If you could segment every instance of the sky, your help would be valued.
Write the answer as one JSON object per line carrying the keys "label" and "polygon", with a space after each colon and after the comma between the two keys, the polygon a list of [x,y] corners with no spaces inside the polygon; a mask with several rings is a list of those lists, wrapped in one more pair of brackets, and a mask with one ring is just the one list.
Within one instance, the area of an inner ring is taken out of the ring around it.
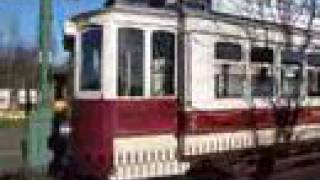
{"label": "sky", "polygon": [[[0,42],[2,46],[13,46],[18,45],[22,46],[27,47],[37,46],[38,42],[39,8],[39,0],[0,0]],[[63,41],[63,22],[67,19],[76,14],[90,10],[101,8],[103,7],[103,3],[107,0],[53,0],[53,13],[54,17],[53,28],[53,35],[55,43],[54,43],[56,51],[55,52],[55,63],[62,63],[63,49],[62,43]]]}

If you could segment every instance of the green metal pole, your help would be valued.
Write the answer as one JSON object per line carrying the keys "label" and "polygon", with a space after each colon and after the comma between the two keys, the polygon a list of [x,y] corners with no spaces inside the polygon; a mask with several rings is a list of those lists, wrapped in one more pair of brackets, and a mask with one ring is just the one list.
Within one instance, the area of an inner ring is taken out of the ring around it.
{"label": "green metal pole", "polygon": [[51,44],[52,34],[52,4],[51,0],[40,0],[40,38],[39,36],[40,43],[40,68],[40,83],[39,87],[40,91],[40,101],[39,105],[49,107],[50,105],[51,97],[49,91],[48,93],[49,88],[48,73],[48,69],[49,59],[51,58],[52,52],[52,48]]}
{"label": "green metal pole", "polygon": [[48,148],[48,139],[51,133],[51,128],[53,117],[53,112],[51,107],[53,94],[51,83],[48,77],[49,73],[49,61],[52,55],[51,39],[52,33],[51,27],[52,27],[52,0],[40,0],[40,14],[39,29],[40,27],[39,36],[39,43],[40,47],[39,52],[39,85],[38,89],[39,93],[38,104],[35,113],[31,114],[28,118],[26,130],[25,155],[24,159],[26,168],[29,173],[46,173],[48,166],[49,162],[51,159],[51,154]]}

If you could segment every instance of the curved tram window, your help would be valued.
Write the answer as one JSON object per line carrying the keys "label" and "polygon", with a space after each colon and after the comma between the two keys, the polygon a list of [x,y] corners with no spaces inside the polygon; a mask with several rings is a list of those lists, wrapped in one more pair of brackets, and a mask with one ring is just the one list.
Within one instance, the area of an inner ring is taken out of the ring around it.
{"label": "curved tram window", "polygon": [[80,90],[89,91],[96,91],[101,89],[101,57],[102,41],[103,31],[101,26],[90,26],[82,33],[81,38],[81,54],[82,52],[81,65]]}
{"label": "curved tram window", "polygon": [[138,29],[132,28],[119,28],[118,33],[118,96],[143,96],[143,82],[144,74],[143,76],[144,44],[144,35],[143,31]]}
{"label": "curved tram window", "polygon": [[151,73],[152,71],[151,79],[152,77],[152,84],[151,88],[152,92],[152,95],[174,95],[174,70],[175,48],[175,38],[174,34],[162,31],[157,31],[153,33],[152,41],[153,53],[152,68]]}

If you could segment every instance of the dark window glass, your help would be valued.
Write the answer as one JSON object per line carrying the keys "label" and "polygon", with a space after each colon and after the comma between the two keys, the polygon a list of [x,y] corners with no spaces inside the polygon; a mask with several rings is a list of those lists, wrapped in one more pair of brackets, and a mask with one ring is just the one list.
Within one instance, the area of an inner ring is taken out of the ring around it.
{"label": "dark window glass", "polygon": [[313,69],[308,71],[308,96],[320,96],[320,69]]}
{"label": "dark window glass", "polygon": [[143,70],[144,48],[144,35],[142,30],[131,28],[120,28],[118,32],[118,96],[143,96],[143,77],[144,79]]}
{"label": "dark window glass", "polygon": [[308,95],[311,96],[320,96],[320,53],[312,53],[311,55],[310,53],[307,57],[308,64],[310,68],[308,71]]}
{"label": "dark window glass", "polygon": [[251,59],[252,65],[251,72],[252,70],[251,81],[252,79],[251,84],[252,93],[251,91],[252,96],[261,97],[265,97],[272,96],[273,94],[273,73],[272,69],[273,57],[273,51],[270,49],[266,47],[253,47],[251,50]]}
{"label": "dark window glass", "polygon": [[241,49],[241,45],[235,43],[227,42],[217,42],[215,46],[215,58],[218,59],[224,59],[241,60],[241,53],[242,55]]}
{"label": "dark window glass", "polygon": [[175,37],[173,33],[163,32],[164,31],[153,32],[152,43],[152,48],[153,56],[151,73],[152,83],[151,90],[153,95],[170,95],[174,94],[174,67],[175,61],[174,63],[175,57]]}
{"label": "dark window glass", "polygon": [[303,56],[302,52],[289,50],[285,50],[281,52],[281,60],[283,64],[301,64],[302,62]]}
{"label": "dark window glass", "polygon": [[273,82],[272,67],[256,66],[251,69],[252,73],[252,83],[251,81],[252,95],[254,97],[268,97],[273,95]]}
{"label": "dark window glass", "polygon": [[184,0],[184,4],[187,8],[195,10],[204,10],[206,5],[206,0]]}
{"label": "dark window glass", "polygon": [[251,50],[251,62],[258,62],[269,63],[273,63],[273,50],[270,49],[265,47],[253,47]]}
{"label": "dark window glass", "polygon": [[303,58],[303,54],[302,52],[289,49],[288,49],[281,51],[281,61],[282,65],[281,74],[281,88],[282,96],[289,97],[297,97],[300,95],[301,77],[301,67]]}
{"label": "dark window glass", "polygon": [[65,35],[64,38],[64,44],[63,42],[64,46],[64,49],[69,52],[72,52],[73,54],[75,42],[75,37],[70,35]]}
{"label": "dark window glass", "polygon": [[102,27],[98,26],[93,26],[95,27],[90,27],[82,33],[81,44],[82,59],[81,60],[81,70],[80,89],[83,90],[93,90],[91,91],[99,90],[101,87],[101,52],[102,38],[103,34]]}
{"label": "dark window glass", "polygon": [[320,53],[311,53],[313,54],[308,54],[307,57],[308,64],[312,66],[320,66]]}
{"label": "dark window glass", "polygon": [[289,97],[297,97],[300,95],[301,79],[302,74],[301,69],[302,68],[296,65],[282,65],[281,76],[281,82],[282,92],[282,96]]}
{"label": "dark window glass", "polygon": [[166,3],[166,0],[149,0],[149,5],[152,7],[164,7]]}

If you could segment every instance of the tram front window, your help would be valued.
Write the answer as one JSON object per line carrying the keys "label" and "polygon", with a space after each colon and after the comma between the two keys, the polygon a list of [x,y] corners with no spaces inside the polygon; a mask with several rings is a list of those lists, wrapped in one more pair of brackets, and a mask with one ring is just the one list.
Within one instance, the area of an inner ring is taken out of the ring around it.
{"label": "tram front window", "polygon": [[101,27],[99,26],[91,26],[93,27],[89,27],[82,33],[81,40],[81,50],[82,54],[81,63],[81,73],[80,86],[80,90],[87,91],[96,91],[101,89],[101,69],[100,71],[101,65],[100,67],[101,61],[101,50],[102,38],[103,32]]}
{"label": "tram front window", "polygon": [[144,35],[143,31],[138,29],[132,28],[119,28],[118,31],[118,96],[143,96],[143,82],[144,74],[143,76],[144,44]]}
{"label": "tram front window", "polygon": [[215,76],[214,74],[215,82],[215,96],[218,98],[236,98],[244,96],[244,88],[246,76],[245,75],[245,64],[241,61],[242,53],[240,44],[229,42],[217,42],[215,45],[215,64],[214,68]]}
{"label": "tram front window", "polygon": [[273,95],[273,73],[272,69],[273,63],[273,51],[270,49],[266,47],[253,47],[251,51],[251,72],[252,70],[251,80],[252,96],[255,97],[268,97]]}
{"label": "tram front window", "polygon": [[174,95],[174,75],[175,43],[175,38],[174,34],[162,31],[157,31],[153,33],[152,41],[153,53],[153,57],[151,73],[152,82],[151,87],[152,95],[156,96],[163,95]]}
{"label": "tram front window", "polygon": [[320,96],[320,55],[319,53],[315,53],[313,54],[309,54],[308,57],[308,92],[308,96]]}

